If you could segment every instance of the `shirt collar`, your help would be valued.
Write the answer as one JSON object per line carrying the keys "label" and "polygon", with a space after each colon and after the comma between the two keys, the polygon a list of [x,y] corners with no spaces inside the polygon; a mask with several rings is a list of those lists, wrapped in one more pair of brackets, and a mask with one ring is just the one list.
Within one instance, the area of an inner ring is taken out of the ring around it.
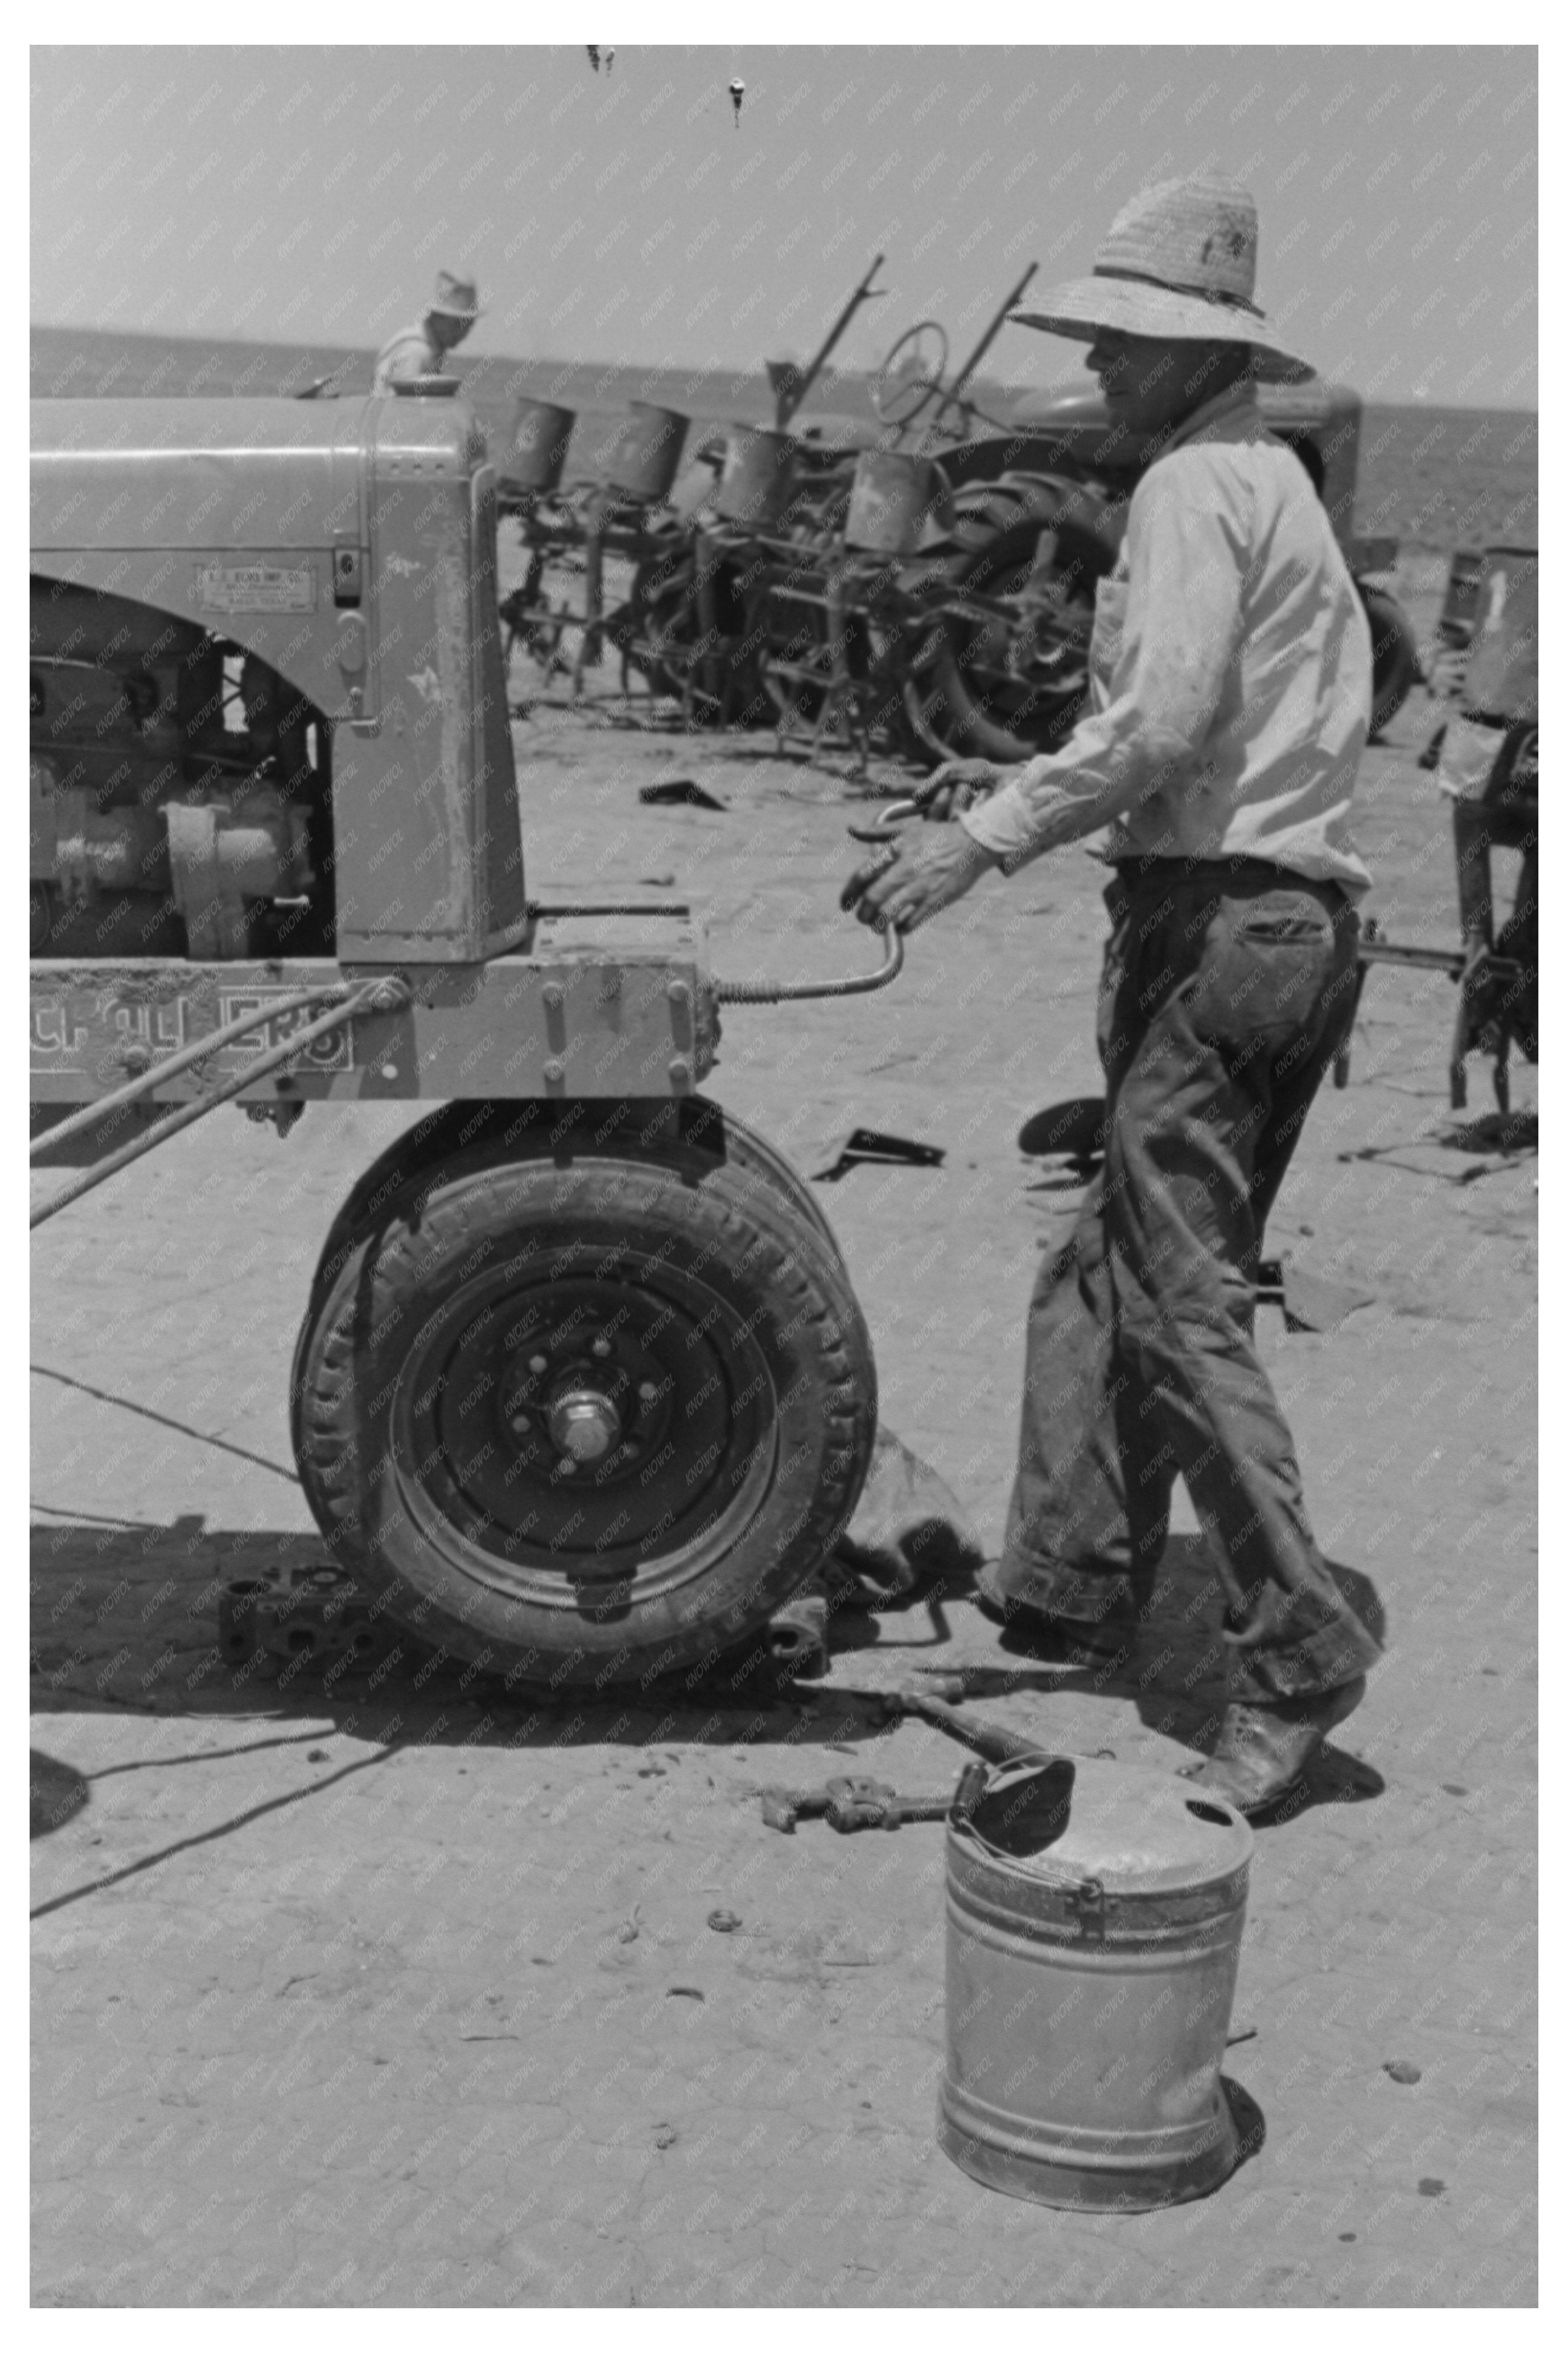
{"label": "shirt collar", "polygon": [[1247,382],[1229,385],[1199,406],[1170,435],[1162,454],[1201,439],[1254,439],[1266,431],[1258,410],[1255,386]]}

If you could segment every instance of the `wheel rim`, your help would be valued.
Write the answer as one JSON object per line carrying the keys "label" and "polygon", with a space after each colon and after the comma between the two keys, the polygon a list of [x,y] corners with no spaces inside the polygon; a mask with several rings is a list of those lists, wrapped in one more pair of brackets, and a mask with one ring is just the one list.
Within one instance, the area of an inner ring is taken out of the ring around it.
{"label": "wheel rim", "polygon": [[[947,711],[942,681],[955,670],[973,705],[1023,744],[1049,749],[1076,713],[1088,685],[1088,654],[1093,608],[1054,567],[1037,549],[992,577],[985,576],[984,554],[963,568],[980,578],[952,582],[946,598],[935,598],[928,628],[910,669],[912,715],[921,733],[962,744],[967,733],[967,714],[961,709]],[[999,604],[1002,612],[975,607]]]}
{"label": "wheel rim", "polygon": [[557,1271],[563,1251],[536,1250],[463,1282],[428,1315],[399,1368],[391,1412],[391,1470],[398,1505],[443,1554],[458,1553],[467,1574],[516,1599],[606,1617],[697,1580],[732,1552],[773,1479],[777,1428],[776,1396],[763,1347],[727,1299],[695,1276],[618,1243],[584,1247],[571,1247],[571,1273]]}

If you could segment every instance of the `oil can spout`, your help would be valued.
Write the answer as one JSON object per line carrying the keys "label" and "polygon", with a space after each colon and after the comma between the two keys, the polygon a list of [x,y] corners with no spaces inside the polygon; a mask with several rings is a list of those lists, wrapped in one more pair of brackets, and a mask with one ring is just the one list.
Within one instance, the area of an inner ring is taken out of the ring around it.
{"label": "oil can spout", "polygon": [[898,976],[904,962],[904,942],[902,934],[891,927],[883,934],[884,960],[880,967],[871,973],[816,982],[802,983],[715,979],[712,984],[713,995],[720,1003],[771,1004],[811,998],[836,997],[870,992],[883,987]]}

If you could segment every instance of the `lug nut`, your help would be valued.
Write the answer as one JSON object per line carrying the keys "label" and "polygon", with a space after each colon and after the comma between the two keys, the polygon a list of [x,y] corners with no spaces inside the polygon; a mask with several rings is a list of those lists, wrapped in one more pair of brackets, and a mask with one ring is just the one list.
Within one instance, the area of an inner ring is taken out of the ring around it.
{"label": "lug nut", "polygon": [[529,1360],[529,1368],[535,1376],[542,1373],[548,1368],[548,1358],[542,1355],[535,1354]]}
{"label": "lug nut", "polygon": [[574,1475],[578,1468],[577,1461],[569,1455],[563,1455],[558,1458],[557,1468],[560,1476],[566,1477]]}
{"label": "lug nut", "polygon": [[637,1392],[639,1398],[646,1403],[649,1403],[657,1399],[660,1393],[659,1385],[648,1380],[639,1383]]}
{"label": "lug nut", "polygon": [[611,1353],[611,1342],[601,1336],[592,1343],[592,1354],[597,1357],[608,1356]]}
{"label": "lug nut", "polygon": [[525,1411],[516,1411],[510,1417],[510,1427],[514,1433],[521,1433],[526,1431],[530,1426],[530,1417]]}

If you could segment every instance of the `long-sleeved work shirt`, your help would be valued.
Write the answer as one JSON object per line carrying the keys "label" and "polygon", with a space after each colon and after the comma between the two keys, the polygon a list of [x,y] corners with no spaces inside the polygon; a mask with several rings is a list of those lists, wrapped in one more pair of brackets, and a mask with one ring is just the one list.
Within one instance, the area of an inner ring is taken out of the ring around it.
{"label": "long-sleeved work shirt", "polygon": [[1298,459],[1266,431],[1250,390],[1240,386],[1206,402],[1178,431],[1134,490],[1121,556],[1098,590],[1089,659],[1093,708],[1058,753],[1039,757],[960,819],[973,839],[1013,868],[1044,850],[1111,826],[1104,851],[1109,860],[1256,858],[1359,894],[1371,881],[1349,838],[1348,811],[1371,714],[1372,650],[1370,628],[1326,513]]}
{"label": "long-sleeved work shirt", "polygon": [[400,330],[382,347],[375,364],[373,390],[377,393],[386,392],[395,381],[406,381],[443,372],[444,353],[434,344],[424,324]]}

